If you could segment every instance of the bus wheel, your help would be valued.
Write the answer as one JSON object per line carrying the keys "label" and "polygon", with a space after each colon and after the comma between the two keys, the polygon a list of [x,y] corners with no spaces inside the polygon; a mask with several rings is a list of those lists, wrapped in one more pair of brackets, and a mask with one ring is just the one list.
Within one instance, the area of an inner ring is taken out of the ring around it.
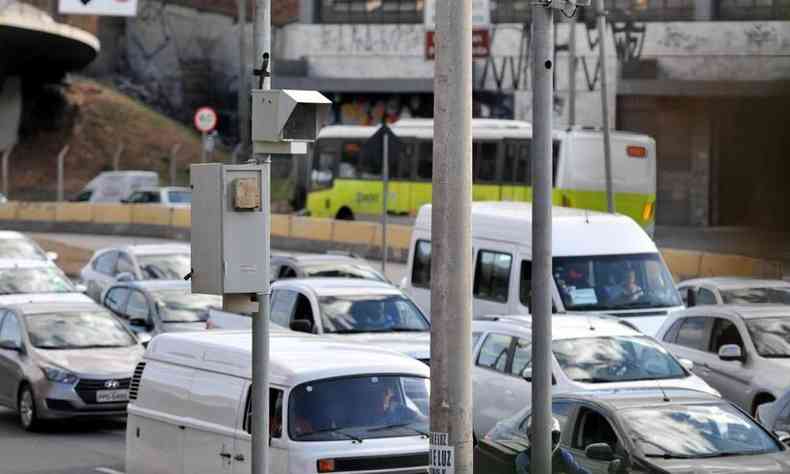
{"label": "bus wheel", "polygon": [[352,212],[349,208],[345,207],[342,207],[338,212],[336,216],[336,220],[347,220],[352,221],[354,220],[354,216]]}

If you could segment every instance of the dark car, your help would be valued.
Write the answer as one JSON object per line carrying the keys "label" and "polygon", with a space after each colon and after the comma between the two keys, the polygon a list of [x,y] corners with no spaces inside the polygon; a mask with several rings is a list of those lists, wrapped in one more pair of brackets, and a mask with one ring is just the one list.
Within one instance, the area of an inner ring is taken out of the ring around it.
{"label": "dark car", "polygon": [[[553,399],[553,413],[562,425],[561,446],[572,454],[579,464],[593,473],[726,473],[777,474],[790,472],[790,451],[776,435],[767,431],[742,410],[730,402],[704,393],[688,390],[655,388],[588,392],[584,394],[557,395]],[[527,431],[530,413],[526,409],[501,422],[479,442],[475,450],[475,472],[492,474],[516,472],[515,457],[528,446]]]}
{"label": "dark car", "polygon": [[221,309],[222,305],[222,297],[213,295],[192,294],[190,283],[182,280],[148,280],[146,281],[119,282],[112,285],[102,295],[100,303],[125,321],[131,330],[139,335],[147,335],[151,337],[166,332],[175,332],[205,330],[209,308]]}
{"label": "dark car", "polygon": [[369,265],[364,259],[351,255],[336,253],[332,253],[324,255],[296,255],[292,256],[278,255],[273,256],[271,262],[272,280],[277,280],[295,278],[353,278],[387,282],[387,278]]}

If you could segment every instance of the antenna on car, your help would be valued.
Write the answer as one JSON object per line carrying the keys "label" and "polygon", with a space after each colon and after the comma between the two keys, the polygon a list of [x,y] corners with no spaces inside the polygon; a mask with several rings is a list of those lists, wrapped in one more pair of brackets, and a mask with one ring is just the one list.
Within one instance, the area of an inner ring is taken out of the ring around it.
{"label": "antenna on car", "polygon": [[665,402],[671,402],[671,400],[665,391],[663,385],[659,382],[657,382],[657,386],[658,386],[662,394],[664,403]]}

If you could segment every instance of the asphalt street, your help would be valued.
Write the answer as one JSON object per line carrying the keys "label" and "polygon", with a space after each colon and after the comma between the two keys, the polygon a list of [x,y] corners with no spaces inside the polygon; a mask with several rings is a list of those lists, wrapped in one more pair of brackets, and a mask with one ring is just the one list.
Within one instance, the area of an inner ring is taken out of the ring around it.
{"label": "asphalt street", "polygon": [[15,412],[0,408],[0,474],[113,474],[124,471],[125,447],[125,420],[65,422],[53,424],[44,431],[37,433],[28,433],[20,427]]}

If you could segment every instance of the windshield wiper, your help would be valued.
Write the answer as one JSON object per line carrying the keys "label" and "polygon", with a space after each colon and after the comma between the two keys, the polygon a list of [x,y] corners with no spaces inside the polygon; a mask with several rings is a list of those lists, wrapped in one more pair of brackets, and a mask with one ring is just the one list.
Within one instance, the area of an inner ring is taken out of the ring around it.
{"label": "windshield wiper", "polygon": [[620,382],[620,380],[615,380],[606,378],[602,378],[594,377],[592,378],[588,378],[572,379],[576,382],[585,383],[605,383]]}
{"label": "windshield wiper", "polygon": [[364,441],[360,438],[350,434],[344,431],[344,428],[327,428],[300,435],[300,439],[301,438],[318,434],[332,433],[336,433],[340,434],[344,436],[348,439],[360,444]]}
{"label": "windshield wiper", "polygon": [[391,429],[403,428],[407,428],[413,432],[418,434],[423,437],[430,438],[428,433],[410,426],[413,423],[399,423],[397,424],[392,424],[374,428],[367,430],[370,432],[377,432],[386,430]]}
{"label": "windshield wiper", "polygon": [[394,332],[429,332],[425,329],[416,328],[404,327],[394,327],[389,329],[389,331]]}

